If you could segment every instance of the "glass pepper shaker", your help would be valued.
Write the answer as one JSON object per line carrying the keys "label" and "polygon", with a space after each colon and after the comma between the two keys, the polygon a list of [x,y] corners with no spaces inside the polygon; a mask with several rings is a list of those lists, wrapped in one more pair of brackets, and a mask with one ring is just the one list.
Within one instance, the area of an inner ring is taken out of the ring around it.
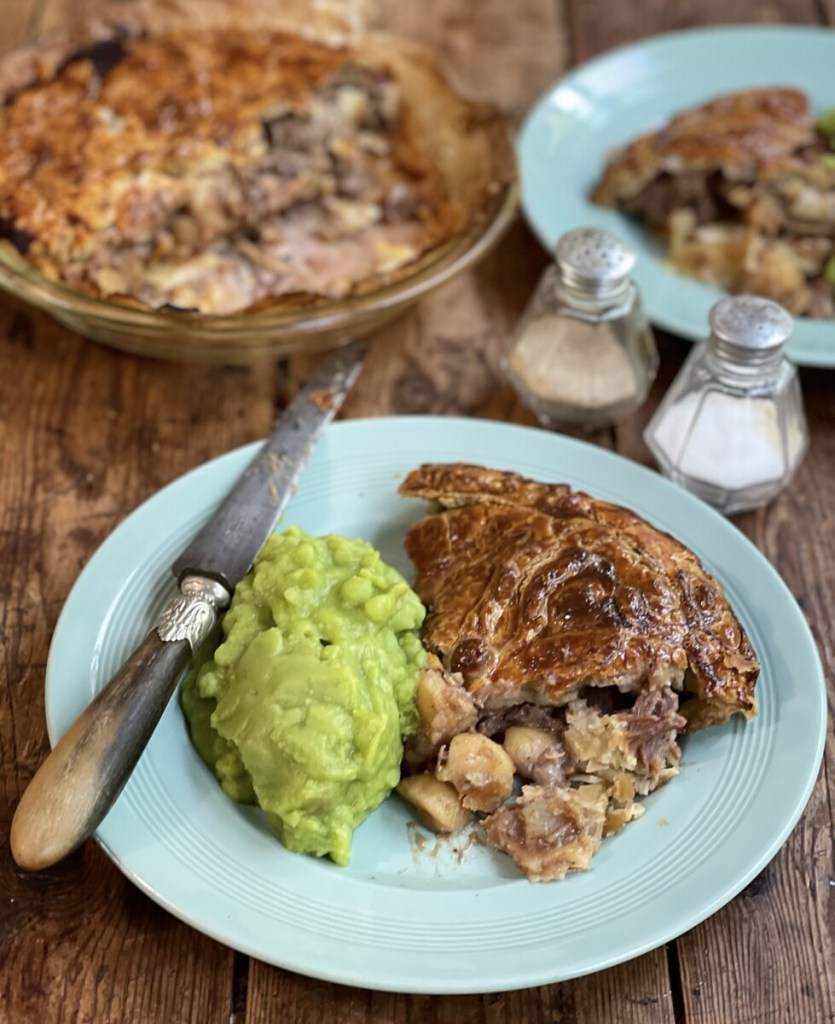
{"label": "glass pepper shaker", "polygon": [[643,403],[657,371],[658,357],[654,338],[630,275],[636,261],[633,253],[618,237],[598,228],[580,228],[567,233],[556,243],[554,263],[546,269],[516,329],[503,362],[504,372],[524,402],[546,427],[569,426],[593,429],[614,424]]}
{"label": "glass pepper shaker", "polygon": [[797,371],[782,353],[794,325],[791,316],[776,302],[753,296],[738,296],[721,299],[709,312],[710,335],[693,349],[646,428],[643,437],[664,473],[726,514],[744,511],[766,503],[787,484],[808,449],[808,433]]}

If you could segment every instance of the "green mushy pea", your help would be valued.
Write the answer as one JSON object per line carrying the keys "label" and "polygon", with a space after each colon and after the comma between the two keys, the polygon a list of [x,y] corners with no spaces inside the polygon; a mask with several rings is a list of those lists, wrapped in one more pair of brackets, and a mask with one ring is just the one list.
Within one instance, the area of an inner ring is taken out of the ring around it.
{"label": "green mushy pea", "polygon": [[426,659],[418,634],[426,610],[403,578],[368,543],[339,536],[313,537],[294,527],[270,537],[246,578],[239,583],[222,624],[223,641],[184,681],[180,698],[196,750],[213,770],[226,794],[238,802],[259,804],[287,849],[331,858],[339,865],[349,863],[352,831],[386,798],[399,780],[403,738],[416,730],[414,699],[418,675]]}

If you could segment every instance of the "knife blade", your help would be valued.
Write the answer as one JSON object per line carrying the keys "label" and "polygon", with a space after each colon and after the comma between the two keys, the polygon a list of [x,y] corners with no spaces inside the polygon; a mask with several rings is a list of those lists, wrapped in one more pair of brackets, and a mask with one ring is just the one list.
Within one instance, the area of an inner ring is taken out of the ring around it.
{"label": "knife blade", "polygon": [[207,521],[171,566],[180,588],[141,643],[54,747],[27,787],[17,807],[10,832],[11,853],[19,866],[27,870],[44,870],[68,855],[96,830],[125,785],[192,656],[213,631],[238,582],[245,576],[296,488],[317,439],[335,415],[361,369],[366,345],[356,341],[335,352],[319,369],[279,417],[270,436]]}
{"label": "knife blade", "polygon": [[341,404],[360,368],[363,349],[362,343],[356,342],[339,352],[316,373],[287,409],[273,433],[211,518],[173,564],[174,575],[181,581],[187,574],[197,574],[215,579],[231,593],[237,583],[246,573],[272,530],[281,511],[294,490],[311,451],[319,435]]}

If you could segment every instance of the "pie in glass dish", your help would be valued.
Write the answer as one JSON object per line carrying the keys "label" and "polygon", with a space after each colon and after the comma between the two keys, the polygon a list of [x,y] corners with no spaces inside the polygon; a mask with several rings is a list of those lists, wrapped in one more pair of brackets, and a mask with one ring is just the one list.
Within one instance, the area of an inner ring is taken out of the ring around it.
{"label": "pie in glass dish", "polygon": [[120,5],[94,19],[9,55],[0,65],[0,230],[5,246],[43,278],[85,296],[135,308],[225,317],[244,311],[303,309],[368,295],[415,276],[491,216],[495,198],[513,184],[516,168],[503,120],[495,109],[460,98],[447,84],[430,53],[414,43],[383,33],[334,30],[330,21],[317,24],[316,6],[282,5],[279,18],[259,6],[259,18],[234,17],[227,5]]}

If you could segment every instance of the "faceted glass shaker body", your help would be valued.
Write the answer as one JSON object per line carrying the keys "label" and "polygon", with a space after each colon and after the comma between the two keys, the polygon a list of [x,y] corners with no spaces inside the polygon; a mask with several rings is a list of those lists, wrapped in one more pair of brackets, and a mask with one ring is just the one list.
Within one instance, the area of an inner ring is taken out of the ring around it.
{"label": "faceted glass shaker body", "polygon": [[724,513],[731,514],[751,509],[767,503],[788,483],[808,449],[808,434],[797,372],[793,365],[779,356],[771,366],[739,366],[717,357],[707,341],[696,345],[645,430],[644,439],[665,474]]}
{"label": "faceted glass shaker body", "polygon": [[602,299],[589,296],[565,284],[556,265],[548,267],[512,338],[502,367],[519,395],[543,425],[548,427],[567,426],[594,429],[615,423],[644,403],[657,370],[659,355],[635,285],[627,282],[617,295]]}

